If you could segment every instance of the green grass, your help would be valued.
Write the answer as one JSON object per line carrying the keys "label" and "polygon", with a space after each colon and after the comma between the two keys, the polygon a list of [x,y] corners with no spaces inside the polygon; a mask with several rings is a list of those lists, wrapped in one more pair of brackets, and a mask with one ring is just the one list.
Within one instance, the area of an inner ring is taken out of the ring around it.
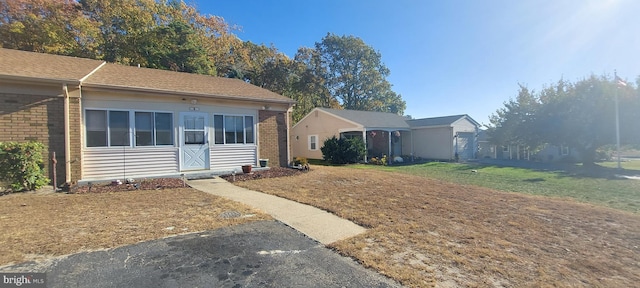
{"label": "green grass", "polygon": [[[630,170],[638,170],[638,174],[640,174],[640,160],[635,160],[631,161],[625,161],[621,162],[621,166],[623,169]],[[615,161],[609,161],[607,162],[602,162],[597,164],[604,167],[614,168],[617,168],[617,162]]]}
{"label": "green grass", "polygon": [[378,169],[409,174],[467,185],[474,185],[504,191],[514,192],[553,197],[562,197],[571,198],[581,202],[596,204],[640,214],[640,180],[614,179],[615,178],[575,176],[564,171],[538,171],[520,168],[488,166],[482,166],[471,164],[445,163],[432,162],[430,163],[402,166],[353,165],[359,169]]}

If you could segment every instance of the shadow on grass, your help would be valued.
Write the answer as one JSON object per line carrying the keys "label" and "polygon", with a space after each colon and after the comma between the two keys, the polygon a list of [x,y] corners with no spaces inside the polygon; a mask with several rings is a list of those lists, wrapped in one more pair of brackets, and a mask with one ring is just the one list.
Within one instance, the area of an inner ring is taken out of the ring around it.
{"label": "shadow on grass", "polygon": [[534,171],[555,173],[559,177],[584,178],[597,178],[613,180],[629,180],[620,176],[636,176],[640,174],[640,171],[636,170],[619,169],[615,168],[601,166],[596,164],[590,165],[586,165],[571,163],[547,163],[527,161],[501,160],[491,159],[490,160],[481,161],[482,167],[492,167],[501,168],[505,167],[520,168]]}
{"label": "shadow on grass", "polygon": [[534,183],[539,182],[543,182],[547,180],[543,178],[528,178],[530,179],[525,179],[522,181],[527,182]]}

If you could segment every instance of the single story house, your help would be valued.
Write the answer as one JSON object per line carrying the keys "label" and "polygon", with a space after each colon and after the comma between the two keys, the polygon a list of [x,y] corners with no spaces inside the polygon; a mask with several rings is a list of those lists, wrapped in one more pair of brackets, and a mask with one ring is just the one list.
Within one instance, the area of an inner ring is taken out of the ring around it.
{"label": "single story house", "polygon": [[460,160],[472,159],[476,157],[477,147],[477,136],[479,124],[468,115],[460,115],[409,120],[402,116],[391,113],[320,108],[316,108],[292,127],[291,139],[293,155],[314,159],[323,159],[320,149],[324,141],[332,136],[341,137],[363,137],[367,148],[367,159],[387,155],[390,162],[396,157],[411,156],[434,160],[454,160],[457,152]]}
{"label": "single story house", "polygon": [[478,146],[477,159],[493,159],[497,158],[498,152],[498,147],[494,144],[490,142],[488,134],[486,130],[478,130]]}
{"label": "single story house", "polygon": [[522,145],[512,145],[490,145],[496,149],[496,153],[492,155],[483,157],[484,158],[488,158],[508,160],[521,160],[545,162],[575,162],[581,159],[580,154],[577,150],[565,145],[560,145],[560,146],[549,144],[543,144],[542,147],[533,151],[526,146]]}
{"label": "single story house", "polygon": [[325,108],[315,108],[308,114],[292,127],[291,134],[292,138],[291,143],[294,157],[304,157],[312,159],[323,159],[322,153],[320,149],[326,139],[333,137],[360,137],[364,140],[367,151],[366,158],[388,156],[390,162],[395,156],[410,155],[410,128],[403,117],[397,114],[380,112],[333,109]]}
{"label": "single story house", "polygon": [[425,159],[436,160],[453,160],[457,158],[461,160],[475,159],[477,157],[478,145],[478,136],[480,124],[469,116],[465,114],[440,117],[407,120],[412,132],[413,150],[414,155]]}
{"label": "single story house", "polygon": [[[239,170],[243,164],[257,165],[260,158],[268,158],[270,166],[288,165],[290,161],[289,130],[293,100],[240,80],[112,64],[103,61],[5,49],[0,49],[0,141],[41,141],[47,148],[48,158],[55,152],[57,160],[57,183],[173,175],[196,171],[224,171]],[[46,162],[46,169],[52,178],[51,160]]]}
{"label": "single story house", "polygon": [[480,130],[478,134],[478,140],[479,148],[477,158],[482,159],[524,160],[530,161],[551,162],[570,162],[581,161],[580,153],[575,149],[565,145],[556,146],[558,145],[545,144],[540,147],[533,150],[524,145],[508,144],[497,145],[492,142],[486,130]]}

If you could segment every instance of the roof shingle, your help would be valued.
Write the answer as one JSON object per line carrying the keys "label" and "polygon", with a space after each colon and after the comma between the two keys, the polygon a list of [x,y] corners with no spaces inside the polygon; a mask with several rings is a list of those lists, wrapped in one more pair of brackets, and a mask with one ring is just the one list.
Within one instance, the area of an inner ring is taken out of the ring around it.
{"label": "roof shingle", "polygon": [[85,87],[95,87],[111,89],[140,90],[162,93],[198,95],[204,97],[262,101],[284,103],[296,103],[292,99],[237,79],[226,78],[137,67],[106,63],[104,61],[16,50],[0,48],[0,78],[23,78],[35,80],[54,80],[52,81],[81,83]]}
{"label": "roof shingle", "polygon": [[407,123],[412,127],[420,127],[439,126],[450,125],[462,118],[466,118],[476,125],[479,124],[469,116],[465,114],[460,115],[453,115],[449,116],[437,117],[417,119],[407,120]]}
{"label": "roof shingle", "polygon": [[106,64],[83,82],[83,85],[87,87],[107,87],[127,89],[139,89],[170,93],[185,93],[194,94],[206,97],[239,98],[246,99],[290,103],[296,103],[292,99],[237,79],[217,77],[187,73],[120,65],[116,64]]}
{"label": "roof shingle", "polygon": [[360,124],[366,128],[378,128],[401,129],[408,129],[409,127],[404,117],[396,114],[383,112],[348,110],[321,108],[318,109],[340,117]]}
{"label": "roof shingle", "polygon": [[32,52],[0,48],[0,76],[6,76],[22,78],[35,78],[60,81],[61,82],[78,82],[105,62],[102,61],[89,59]]}

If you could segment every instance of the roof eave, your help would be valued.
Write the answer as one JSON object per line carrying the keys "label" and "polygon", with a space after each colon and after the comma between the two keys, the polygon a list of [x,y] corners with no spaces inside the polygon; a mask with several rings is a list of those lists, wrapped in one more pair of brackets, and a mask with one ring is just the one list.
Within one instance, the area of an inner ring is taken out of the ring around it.
{"label": "roof eave", "polygon": [[454,127],[450,124],[445,124],[443,125],[429,125],[411,126],[410,124],[411,129],[416,129],[433,128],[437,128],[450,127]]}
{"label": "roof eave", "polygon": [[82,83],[77,79],[59,79],[51,78],[33,77],[25,76],[5,75],[0,75],[0,79],[6,80],[30,82],[42,82],[54,84],[72,84],[79,85]]}
{"label": "roof eave", "polygon": [[289,104],[293,104],[298,103],[294,100],[290,99],[284,99],[280,100],[276,99],[269,99],[246,96],[233,96],[212,94],[191,92],[157,89],[153,89],[137,87],[123,86],[89,83],[84,83],[82,88],[93,88],[107,90],[115,90],[135,92],[152,93],[169,95],[176,96],[182,96],[205,97],[224,100],[247,101],[257,101],[266,103]]}
{"label": "roof eave", "polygon": [[394,130],[405,131],[409,131],[412,129],[409,127],[365,127],[366,130]]}

